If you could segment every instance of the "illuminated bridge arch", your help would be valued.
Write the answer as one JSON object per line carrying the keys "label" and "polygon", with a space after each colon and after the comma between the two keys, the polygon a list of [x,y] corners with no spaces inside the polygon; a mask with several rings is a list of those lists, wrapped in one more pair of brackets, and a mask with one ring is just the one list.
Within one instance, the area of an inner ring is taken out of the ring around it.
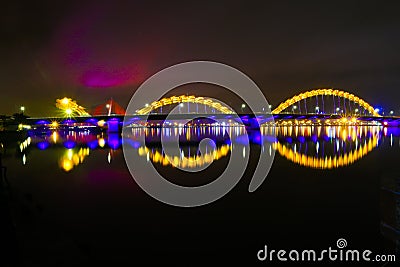
{"label": "illuminated bridge arch", "polygon": [[140,115],[148,114],[153,111],[164,106],[183,103],[195,103],[204,105],[212,108],[221,112],[225,114],[234,114],[234,111],[228,107],[210,98],[202,97],[197,97],[193,95],[190,96],[182,95],[180,96],[174,96],[162,99],[158,101],[155,101],[148,105],[136,111]]}
{"label": "illuminated bridge arch", "polygon": [[332,89],[317,89],[302,93],[291,98],[280,104],[276,109],[271,112],[274,114],[278,114],[280,113],[289,107],[305,99],[320,96],[334,96],[350,100],[362,107],[372,115],[378,117],[382,117],[375,110],[372,106],[362,99],[348,92]]}

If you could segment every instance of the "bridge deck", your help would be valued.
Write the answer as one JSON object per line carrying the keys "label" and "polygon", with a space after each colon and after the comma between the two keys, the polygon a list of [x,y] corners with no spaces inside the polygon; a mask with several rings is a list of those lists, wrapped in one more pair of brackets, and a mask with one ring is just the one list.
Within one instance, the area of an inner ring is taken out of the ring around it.
{"label": "bridge deck", "polygon": [[[235,119],[236,116],[231,114],[152,114],[148,115],[117,115],[81,116],[72,118],[73,121],[78,122],[87,122],[94,119],[98,121],[102,120],[106,121],[114,119],[117,119],[122,122],[124,119],[135,120],[162,121],[167,119],[170,120],[181,120],[193,118],[227,119]],[[272,117],[276,120],[304,120],[308,119],[310,120],[319,119],[323,120],[334,119],[340,119],[344,116],[333,114],[334,115],[326,114],[274,114],[257,113],[253,114],[238,114],[239,117],[243,119],[256,117],[262,121],[267,121],[272,119]],[[396,117],[390,116],[386,117],[364,116],[360,116],[356,119],[360,121],[396,122],[400,122],[400,117]],[[67,120],[67,118],[57,117],[42,117],[40,118],[28,118],[27,120],[28,124],[36,124],[41,121],[57,121],[59,122]]]}

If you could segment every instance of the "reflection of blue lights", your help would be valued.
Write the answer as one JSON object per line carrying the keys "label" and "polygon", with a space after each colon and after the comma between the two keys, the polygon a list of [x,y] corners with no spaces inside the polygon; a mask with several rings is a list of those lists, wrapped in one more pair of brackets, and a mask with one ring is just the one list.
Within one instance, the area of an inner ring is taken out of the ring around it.
{"label": "reflection of blue lights", "polygon": [[292,144],[293,140],[291,137],[286,137],[285,140],[287,143]]}
{"label": "reflection of blue lights", "polygon": [[262,138],[260,132],[253,131],[255,132],[250,132],[249,138],[250,142],[254,143],[255,144],[261,144],[262,142]]}
{"label": "reflection of blue lights", "polygon": [[247,137],[247,135],[240,135],[242,136],[238,136],[235,141],[236,142],[240,144],[246,145],[250,142],[247,141],[249,141]]}
{"label": "reflection of blue lights", "polygon": [[136,141],[129,139],[124,139],[124,142],[126,142],[131,146],[136,149],[138,149],[141,145],[142,144],[138,141]]}
{"label": "reflection of blue lights", "polygon": [[216,146],[215,141],[210,138],[208,139],[204,139],[202,140],[202,144],[208,146],[206,147],[212,146],[210,147],[216,148]]}
{"label": "reflection of blue lights", "polygon": [[63,144],[65,148],[70,149],[74,148],[76,146],[75,142],[71,141],[65,141],[67,142],[63,142],[65,143]]}
{"label": "reflection of blue lights", "polygon": [[94,140],[89,142],[87,143],[89,144],[87,144],[89,148],[93,150],[97,148],[98,146],[98,140]]}
{"label": "reflection of blue lights", "polygon": [[317,143],[318,139],[318,136],[316,135],[312,135],[311,140],[315,143]]}
{"label": "reflection of blue lights", "polygon": [[389,127],[388,130],[388,134],[392,134],[397,137],[400,136],[400,128],[398,127]]}
{"label": "reflection of blue lights", "polygon": [[276,136],[268,135],[263,137],[264,141],[266,141],[270,143],[275,143],[277,140]]}
{"label": "reflection of blue lights", "polygon": [[305,138],[304,136],[299,136],[298,139],[300,143],[304,143],[306,139]]}
{"label": "reflection of blue lights", "polygon": [[38,149],[42,150],[46,150],[50,145],[48,142],[44,141],[37,143],[37,145]]}
{"label": "reflection of blue lights", "polygon": [[121,144],[119,136],[119,134],[110,134],[108,137],[108,143],[109,147],[115,150],[119,148]]}
{"label": "reflection of blue lights", "polygon": [[112,119],[111,119],[107,122],[108,124],[108,131],[113,132],[118,132],[119,130],[119,120],[115,118]]}

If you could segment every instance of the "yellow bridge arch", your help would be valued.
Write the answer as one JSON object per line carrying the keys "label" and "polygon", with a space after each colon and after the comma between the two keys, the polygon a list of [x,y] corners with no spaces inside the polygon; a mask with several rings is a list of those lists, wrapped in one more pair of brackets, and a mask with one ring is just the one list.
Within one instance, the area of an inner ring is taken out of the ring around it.
{"label": "yellow bridge arch", "polygon": [[341,97],[347,99],[356,103],[365,109],[372,114],[377,117],[382,117],[375,110],[372,106],[362,99],[348,92],[332,89],[317,89],[302,93],[291,98],[280,104],[277,108],[272,111],[272,114],[278,114],[290,106],[304,99],[310,98],[316,96],[334,96]]}
{"label": "yellow bridge arch", "polygon": [[193,95],[188,96],[186,95],[179,96],[174,96],[155,101],[148,105],[136,111],[140,115],[148,114],[153,111],[161,107],[174,104],[187,103],[193,103],[202,104],[208,106],[225,114],[234,114],[234,111],[218,102],[210,98],[204,97],[197,97]]}

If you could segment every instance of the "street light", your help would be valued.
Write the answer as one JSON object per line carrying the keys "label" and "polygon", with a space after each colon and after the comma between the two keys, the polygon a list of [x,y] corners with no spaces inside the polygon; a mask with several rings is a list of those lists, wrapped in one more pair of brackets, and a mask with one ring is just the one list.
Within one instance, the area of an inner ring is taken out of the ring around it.
{"label": "street light", "polygon": [[25,109],[24,105],[23,107],[22,105],[20,108],[21,113],[24,113]]}
{"label": "street light", "polygon": [[294,114],[297,109],[297,106],[293,106],[293,112]]}
{"label": "street light", "polygon": [[318,106],[315,108],[317,114],[318,112],[319,114],[320,107]]}
{"label": "street light", "polygon": [[339,107],[337,108],[336,109],[336,113],[339,113],[340,109]]}
{"label": "street light", "polygon": [[184,106],[184,105],[185,104],[181,103],[178,105],[179,109],[179,114],[181,114],[181,108],[185,107]]}
{"label": "street light", "polygon": [[72,113],[72,109],[69,108],[65,110],[66,115],[70,116]]}
{"label": "street light", "polygon": [[390,115],[393,115],[394,113],[393,109],[391,112],[390,110]]}
{"label": "street light", "polygon": [[246,105],[243,103],[241,106],[241,110],[243,113],[244,108],[246,108]]}

